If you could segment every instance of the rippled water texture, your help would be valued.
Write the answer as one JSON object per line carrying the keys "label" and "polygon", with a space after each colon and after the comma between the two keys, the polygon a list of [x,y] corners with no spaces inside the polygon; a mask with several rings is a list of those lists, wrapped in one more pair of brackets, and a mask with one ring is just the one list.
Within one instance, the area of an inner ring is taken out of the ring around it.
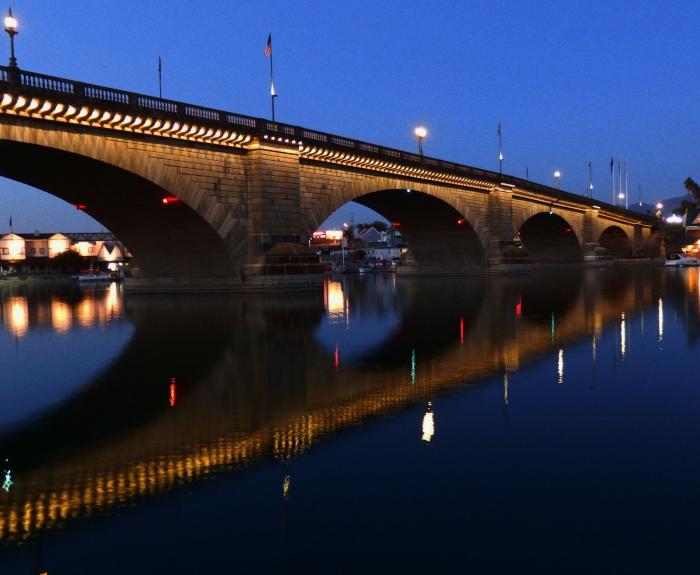
{"label": "rippled water texture", "polygon": [[124,296],[118,285],[87,290],[56,284],[6,283],[0,287],[0,482],[0,573],[352,573],[465,572],[650,573],[695,571],[700,501],[699,270],[561,270],[554,273],[466,279],[408,279],[385,273],[329,279],[318,293],[247,297]]}

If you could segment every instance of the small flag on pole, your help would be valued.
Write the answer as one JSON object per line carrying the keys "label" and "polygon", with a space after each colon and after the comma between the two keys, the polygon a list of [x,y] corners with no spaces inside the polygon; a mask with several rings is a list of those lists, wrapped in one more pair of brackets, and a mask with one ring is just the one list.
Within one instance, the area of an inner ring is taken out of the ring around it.
{"label": "small flag on pole", "polygon": [[267,57],[271,57],[272,53],[272,47],[271,34],[269,34],[267,42],[265,49],[265,56]]}
{"label": "small flag on pole", "polygon": [[10,230],[12,230],[13,224],[12,220],[12,216],[10,216],[9,220],[9,224]]}
{"label": "small flag on pole", "polygon": [[614,156],[611,156],[610,165],[610,170],[611,174],[613,173],[614,165]]}
{"label": "small flag on pole", "polygon": [[499,121],[497,128],[497,136],[501,136],[501,124]]}

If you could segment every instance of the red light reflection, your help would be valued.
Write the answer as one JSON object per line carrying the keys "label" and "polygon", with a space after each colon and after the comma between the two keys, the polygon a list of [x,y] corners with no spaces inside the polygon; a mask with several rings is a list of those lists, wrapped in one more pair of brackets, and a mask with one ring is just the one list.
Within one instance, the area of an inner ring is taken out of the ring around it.
{"label": "red light reflection", "polygon": [[173,408],[176,402],[176,378],[172,377],[171,380],[169,390],[169,398],[170,406]]}

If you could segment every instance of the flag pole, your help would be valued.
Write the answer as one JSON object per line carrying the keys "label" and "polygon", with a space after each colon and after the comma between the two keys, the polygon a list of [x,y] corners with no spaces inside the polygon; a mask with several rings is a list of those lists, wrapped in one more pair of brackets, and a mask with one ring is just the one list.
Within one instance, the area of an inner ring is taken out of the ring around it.
{"label": "flag pole", "polygon": [[270,67],[271,89],[271,97],[272,119],[273,124],[275,121],[275,100],[276,96],[274,88],[273,71],[273,58],[271,53],[270,58]]}
{"label": "flag pole", "polygon": [[[618,197],[622,192],[622,163],[621,159],[618,158]],[[622,207],[622,202],[620,198],[620,207]]]}
{"label": "flag pole", "polygon": [[159,98],[162,99],[162,62],[161,57],[159,54],[158,61],[158,69],[159,91]]}
{"label": "flag pole", "polygon": [[270,33],[268,37],[268,41],[266,47],[265,54],[269,57],[270,63],[270,90],[271,100],[272,122],[275,122],[275,99],[277,95],[274,88],[273,65],[272,42]]}
{"label": "flag pole", "polygon": [[498,125],[497,132],[499,148],[499,174],[502,174],[502,166],[503,158],[502,145],[502,141],[501,124],[499,121]]}
{"label": "flag pole", "polygon": [[592,182],[592,163],[593,162],[589,161],[588,166],[589,176],[589,180],[587,192],[587,197],[592,198],[593,185]]}
{"label": "flag pole", "polygon": [[614,170],[614,155],[611,156],[610,165],[610,169],[612,188],[612,205],[616,205],[615,185]]}

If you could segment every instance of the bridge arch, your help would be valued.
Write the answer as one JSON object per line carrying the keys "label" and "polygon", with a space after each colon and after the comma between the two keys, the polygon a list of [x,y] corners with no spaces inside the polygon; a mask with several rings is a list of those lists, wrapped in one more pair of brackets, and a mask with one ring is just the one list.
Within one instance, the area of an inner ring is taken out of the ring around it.
{"label": "bridge arch", "polygon": [[[159,153],[159,144],[146,145],[133,143],[126,139],[106,138],[91,134],[73,134],[59,130],[1,124],[0,129],[0,175],[37,188],[75,205],[83,204],[87,213],[115,233],[134,256],[133,274],[141,278],[171,279],[175,283],[181,278],[219,278],[225,282],[234,280],[234,266],[227,244],[234,229],[224,221],[231,216],[206,200],[206,189],[170,159],[172,154]],[[177,197],[181,201],[164,206],[162,199],[169,196]]]}
{"label": "bridge arch", "polygon": [[[355,201],[377,212],[390,221],[399,223],[401,232],[409,246],[409,262],[417,271],[441,273],[459,273],[484,263],[488,234],[486,209],[477,212],[473,207],[477,202],[469,202],[469,194],[484,196],[486,192],[454,190],[447,186],[415,182],[397,178],[366,176],[339,179],[328,173],[327,180],[319,185],[326,193],[323,200],[307,207],[305,223],[309,234],[316,229],[334,211],[349,201]],[[486,205],[482,198],[481,205]]]}
{"label": "bridge arch", "polygon": [[616,258],[629,258],[633,251],[633,246],[626,232],[620,227],[615,224],[604,229],[599,238],[598,242],[600,246],[606,249]]}
{"label": "bridge arch", "polygon": [[519,236],[528,255],[533,262],[554,263],[581,262],[583,258],[580,243],[575,230],[569,222],[561,216],[551,212],[540,212],[527,219],[521,226],[518,231]]}

